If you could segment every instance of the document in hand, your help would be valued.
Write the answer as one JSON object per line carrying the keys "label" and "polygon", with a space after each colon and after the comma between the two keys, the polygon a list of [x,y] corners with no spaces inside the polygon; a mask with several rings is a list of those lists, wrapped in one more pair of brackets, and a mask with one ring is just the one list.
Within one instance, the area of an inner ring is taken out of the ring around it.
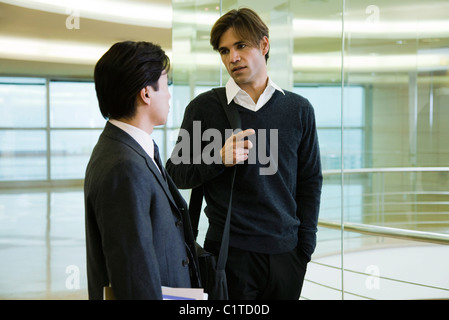
{"label": "document in hand", "polygon": [[207,300],[207,293],[204,293],[204,289],[200,288],[178,288],[166,287],[162,287],[162,290],[163,300]]}
{"label": "document in hand", "polygon": [[[207,300],[208,297],[207,293],[204,293],[204,289],[200,288],[182,288],[162,287],[163,300]],[[104,300],[116,300],[111,287],[104,287]]]}

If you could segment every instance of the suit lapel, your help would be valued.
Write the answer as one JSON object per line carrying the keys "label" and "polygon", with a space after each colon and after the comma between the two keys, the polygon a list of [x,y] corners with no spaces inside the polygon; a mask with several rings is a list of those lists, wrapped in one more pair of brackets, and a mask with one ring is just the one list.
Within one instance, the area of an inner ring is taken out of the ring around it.
{"label": "suit lapel", "polygon": [[[167,182],[163,177],[161,173],[151,158],[145,153],[145,155],[143,155],[150,170],[156,178],[166,194],[172,203],[177,207],[174,199],[172,194],[169,189]],[[164,170],[166,169],[162,167],[160,170]],[[167,175],[166,171],[165,174]]]}
{"label": "suit lapel", "polygon": [[[177,210],[175,211],[179,214],[178,210],[178,206],[168,186],[167,181],[163,178],[161,173],[154,162],[150,157],[136,141],[128,134],[124,131],[108,122],[107,122],[105,127],[104,134],[127,145],[132,148],[135,152],[145,159],[147,166],[158,182],[170,201]],[[166,171],[167,179],[169,177]],[[161,168],[161,170],[165,170],[165,168]]]}

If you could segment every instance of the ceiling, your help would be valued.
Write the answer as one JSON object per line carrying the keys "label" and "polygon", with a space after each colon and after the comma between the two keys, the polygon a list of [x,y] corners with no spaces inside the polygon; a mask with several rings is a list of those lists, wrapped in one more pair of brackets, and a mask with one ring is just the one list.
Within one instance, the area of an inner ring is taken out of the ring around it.
{"label": "ceiling", "polygon": [[[32,40],[36,39],[53,44],[70,44],[65,47],[61,47],[61,50],[66,50],[66,56],[76,55],[75,50],[85,49],[92,53],[98,52],[98,58],[115,42],[126,40],[144,40],[160,44],[164,50],[171,51],[172,41],[171,20],[166,27],[157,27],[108,22],[86,18],[81,15],[79,19],[79,28],[67,29],[66,22],[71,26],[75,26],[75,19],[68,12],[55,13],[27,8],[0,2],[0,37],[23,39],[20,52],[3,53],[0,57],[0,74],[7,75],[29,75],[91,78],[93,70],[92,59],[84,61],[77,61],[76,57],[68,61],[60,61],[56,58],[42,59],[28,55],[33,47],[39,45]],[[171,11],[171,0],[133,0],[132,3],[148,3],[160,5]],[[22,53],[26,58],[21,57]]]}
{"label": "ceiling", "polygon": [[[160,44],[170,55],[172,51],[172,0],[38,0],[34,1],[18,0],[0,0],[0,75],[9,75],[92,78],[94,63],[115,42],[126,40],[144,40]],[[443,0],[377,0],[374,7],[371,0],[346,1],[345,14],[346,44],[345,53],[352,55],[348,62],[357,62],[357,70],[364,72],[372,70],[374,66],[364,62],[371,61],[382,69],[394,69],[397,60],[411,59],[412,68],[418,52],[434,52],[445,71],[449,68],[449,0]],[[329,64],[329,53],[337,70],[340,66],[342,1],[332,0],[289,0],[289,9],[294,15],[294,51],[300,70],[315,73]],[[71,1],[77,4],[86,3],[98,12],[105,11],[114,4],[124,12],[103,19],[82,11],[79,19],[74,19],[74,12],[66,5]],[[178,6],[190,6],[202,13],[213,0],[196,0],[194,6],[192,1],[175,0]],[[235,0],[239,3],[253,3],[260,11],[263,6],[273,6],[273,2],[284,4],[285,0]],[[368,11],[373,7],[379,10],[382,29],[375,31],[375,26],[367,23],[374,11]],[[54,3],[44,10],[28,5],[33,2]],[[378,61],[378,57],[393,57],[392,67]],[[214,55],[207,41],[203,43],[206,54]],[[189,18],[182,23],[198,26],[198,22]],[[209,33],[209,25],[198,31]],[[118,22],[123,14],[129,20]],[[166,17],[164,21],[155,23],[159,17]],[[418,27],[419,23],[426,27],[423,32]],[[164,13],[157,13],[156,8],[162,8]],[[191,59],[180,63],[191,64]],[[202,63],[207,68],[206,59]]]}

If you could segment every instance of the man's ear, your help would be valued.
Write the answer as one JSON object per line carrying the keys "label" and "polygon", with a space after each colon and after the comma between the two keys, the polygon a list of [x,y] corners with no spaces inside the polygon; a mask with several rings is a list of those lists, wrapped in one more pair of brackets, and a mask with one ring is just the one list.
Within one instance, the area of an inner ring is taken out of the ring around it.
{"label": "man's ear", "polygon": [[141,89],[139,95],[143,102],[147,104],[149,104],[151,103],[150,92],[149,86],[146,87]]}
{"label": "man's ear", "polygon": [[262,53],[264,56],[269,52],[270,46],[269,40],[267,36],[264,36],[261,41],[260,45],[262,52]]}

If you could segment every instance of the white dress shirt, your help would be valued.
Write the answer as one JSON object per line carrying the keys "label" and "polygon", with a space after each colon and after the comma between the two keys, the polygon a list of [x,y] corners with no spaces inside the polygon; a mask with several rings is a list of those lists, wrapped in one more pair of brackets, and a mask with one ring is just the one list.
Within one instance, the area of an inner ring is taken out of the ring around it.
{"label": "white dress shirt", "polygon": [[252,99],[246,92],[237,85],[233,78],[230,78],[226,85],[226,93],[228,105],[233,100],[237,104],[255,112],[257,111],[269,101],[276,90],[278,90],[285,95],[284,91],[278,86],[269,78],[267,86],[264,91],[261,95],[256,104]]}
{"label": "white dress shirt", "polygon": [[110,119],[109,122],[129,134],[145,151],[150,157],[153,161],[158,169],[159,168],[154,159],[154,142],[150,134],[141,129],[131,125],[114,119]]}

